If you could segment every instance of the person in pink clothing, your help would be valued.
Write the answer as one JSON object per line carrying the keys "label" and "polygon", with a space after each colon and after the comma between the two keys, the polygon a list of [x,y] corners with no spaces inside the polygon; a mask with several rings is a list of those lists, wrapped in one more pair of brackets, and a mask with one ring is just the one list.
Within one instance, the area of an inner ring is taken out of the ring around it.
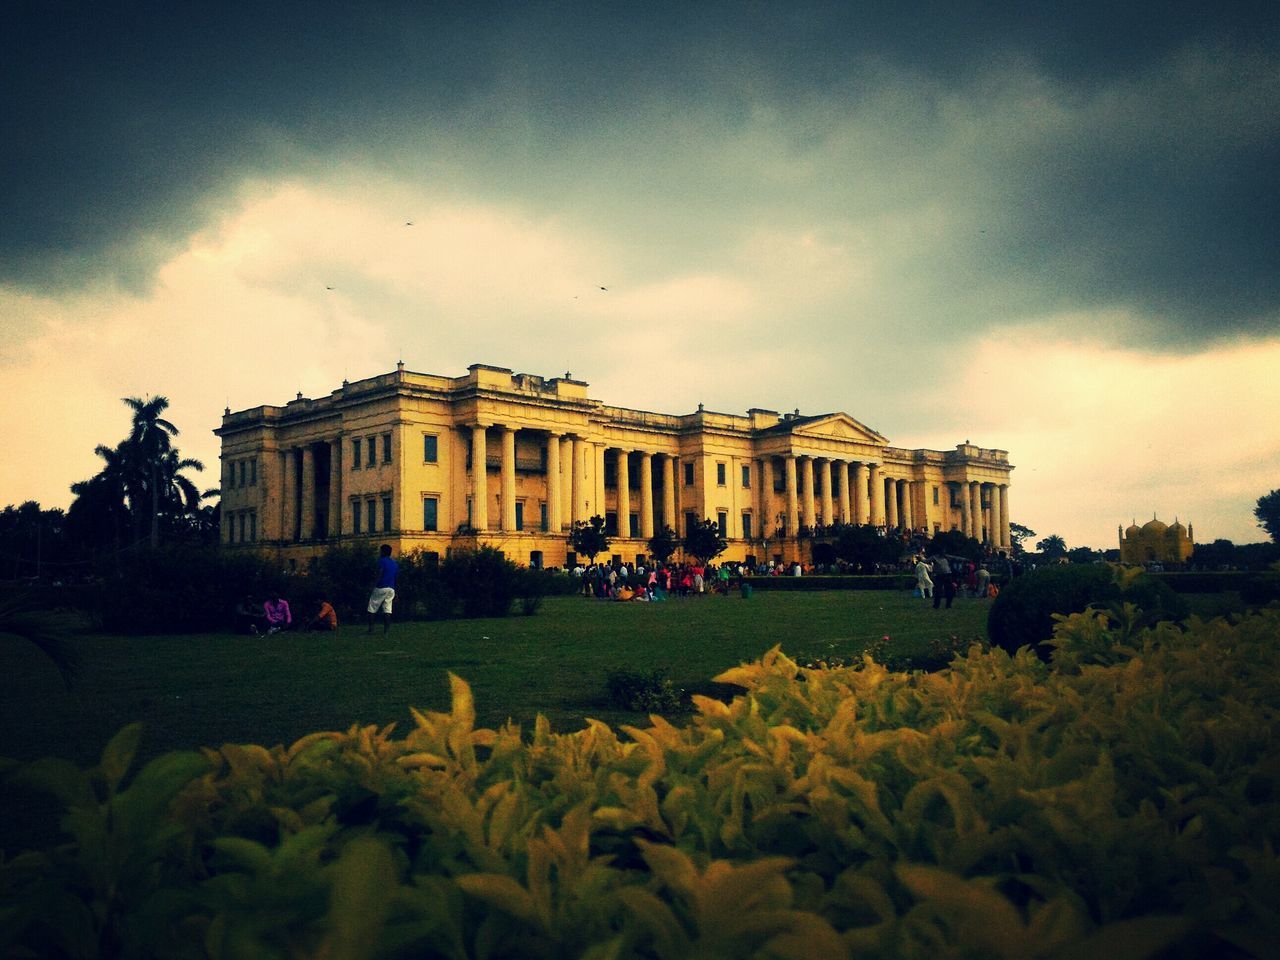
{"label": "person in pink clothing", "polygon": [[263,606],[264,613],[267,623],[267,635],[289,629],[292,622],[291,613],[287,600],[281,597],[271,600],[267,600]]}

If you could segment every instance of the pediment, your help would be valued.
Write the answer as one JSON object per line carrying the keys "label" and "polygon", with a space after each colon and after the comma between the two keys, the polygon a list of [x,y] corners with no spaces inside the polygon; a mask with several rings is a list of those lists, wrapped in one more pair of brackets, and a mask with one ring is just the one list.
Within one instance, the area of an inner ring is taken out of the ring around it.
{"label": "pediment", "polygon": [[792,428],[792,434],[798,436],[833,439],[849,442],[864,442],[884,445],[889,441],[884,437],[845,413],[837,413],[807,421]]}

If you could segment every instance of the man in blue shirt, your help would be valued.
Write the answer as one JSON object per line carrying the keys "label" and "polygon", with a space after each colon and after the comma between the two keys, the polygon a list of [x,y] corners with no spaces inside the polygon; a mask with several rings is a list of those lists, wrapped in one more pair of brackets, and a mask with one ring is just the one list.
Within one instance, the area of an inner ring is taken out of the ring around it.
{"label": "man in blue shirt", "polygon": [[389,632],[398,566],[391,556],[392,551],[390,545],[384,543],[380,548],[377,577],[369,598],[367,610],[368,614],[368,633],[372,634],[375,614],[381,611],[385,635]]}

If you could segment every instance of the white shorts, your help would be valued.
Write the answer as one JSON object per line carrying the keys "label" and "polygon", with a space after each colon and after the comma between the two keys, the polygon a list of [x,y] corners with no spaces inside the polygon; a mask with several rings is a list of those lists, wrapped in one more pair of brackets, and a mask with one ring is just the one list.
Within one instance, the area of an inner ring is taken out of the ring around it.
{"label": "white shorts", "polygon": [[376,587],[371,591],[367,612],[371,614],[383,611],[388,615],[392,613],[395,590],[389,587]]}

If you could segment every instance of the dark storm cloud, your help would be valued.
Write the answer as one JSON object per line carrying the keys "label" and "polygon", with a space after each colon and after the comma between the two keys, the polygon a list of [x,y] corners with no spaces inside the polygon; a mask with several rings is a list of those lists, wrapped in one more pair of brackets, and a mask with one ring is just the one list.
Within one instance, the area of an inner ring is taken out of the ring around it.
{"label": "dark storm cloud", "polygon": [[[921,260],[920,271],[988,278],[966,290],[937,291],[978,313],[1116,307],[1154,318],[1158,338],[1171,342],[1274,325],[1280,294],[1277,223],[1277,9],[1274,5],[1140,4],[983,4],[977,12],[956,5],[616,4],[412,3],[267,5],[31,2],[5,8],[0,24],[0,279],[34,287],[77,282],[102,271],[139,284],[168,246],[196,230],[246,176],[319,171],[334,157],[418,165],[417,176],[443,156],[478,181],[503,182],[508,197],[568,198],[583,178],[644,194],[684,191],[683,203],[764,218],[787,209],[854,217],[876,201],[857,194],[860,169],[818,195],[778,180],[752,183],[748,173],[663,169],[664,158],[698,153],[674,138],[711,141],[748,127],[762,106],[782,114],[830,103],[830,128],[861,109],[882,110],[884,151],[902,182],[874,184],[881,200],[936,192],[968,205],[973,241]],[[945,139],[947,90],[981,98],[984,79],[1005,69],[1046,84],[1055,121],[1038,130],[1033,106],[1018,130],[983,130],[983,102],[970,103],[976,145],[966,152],[968,183],[947,182],[947,170],[911,157]],[[833,135],[820,118],[791,129],[786,149],[799,161]],[[900,117],[892,113],[895,76],[933,91]],[[583,173],[582,166],[609,154],[600,132],[619,143],[616,168]],[[707,119],[705,131],[681,124],[690,115]],[[990,303],[992,285],[1008,295],[1004,303]],[[651,166],[626,168],[639,155]]]}

